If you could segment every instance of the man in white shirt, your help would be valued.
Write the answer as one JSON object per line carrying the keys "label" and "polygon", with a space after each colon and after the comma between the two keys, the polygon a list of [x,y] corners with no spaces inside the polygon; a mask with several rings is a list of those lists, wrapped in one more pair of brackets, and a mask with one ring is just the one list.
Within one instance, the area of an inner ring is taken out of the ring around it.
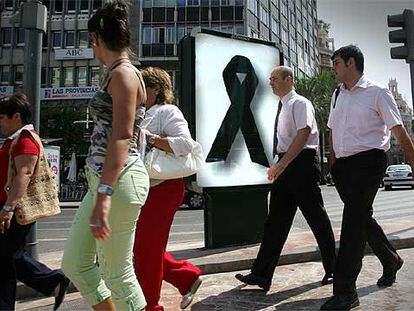
{"label": "man in white shirt", "polygon": [[291,227],[298,205],[315,236],[321,252],[325,275],[322,280],[323,285],[332,282],[332,275],[335,263],[335,241],[330,221],[326,212],[318,183],[320,175],[316,153],[319,141],[315,112],[311,102],[294,91],[294,80],[292,68],[280,66],[271,71],[270,84],[274,92],[280,99],[275,125],[274,146],[274,156],[278,154],[278,162],[272,165],[268,171],[268,178],[273,181],[268,216],[264,228],[264,235],[260,249],[249,275],[236,274],[236,278],[242,282],[251,285],[257,285],[266,291],[270,289],[271,281],[283,247]]}
{"label": "man in white shirt", "polygon": [[333,64],[333,70],[341,85],[333,94],[331,104],[331,110],[328,122],[330,130],[330,143],[331,173],[338,192],[344,204],[339,252],[334,273],[333,296],[322,306],[320,310],[349,310],[359,305],[355,282],[361,269],[364,251],[367,241],[383,266],[383,276],[377,281],[378,286],[391,286],[395,281],[397,271],[401,268],[403,261],[389,242],[382,229],[372,216],[374,211],[372,205],[387,165],[385,152],[390,148],[390,130],[402,147],[412,167],[414,163],[414,147],[402,123],[401,117],[394,99],[392,95],[388,89],[366,78],[363,73],[364,67],[364,56],[358,47],[351,45],[336,50],[332,56]]}

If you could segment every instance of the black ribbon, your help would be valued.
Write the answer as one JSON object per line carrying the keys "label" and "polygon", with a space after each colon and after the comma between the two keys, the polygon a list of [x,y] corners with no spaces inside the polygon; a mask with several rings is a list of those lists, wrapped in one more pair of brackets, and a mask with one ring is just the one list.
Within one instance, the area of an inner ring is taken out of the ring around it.
{"label": "black ribbon", "polygon": [[250,105],[255,93],[258,84],[258,80],[253,67],[249,59],[243,56],[235,55],[230,61],[223,71],[223,79],[231,104],[222,123],[205,162],[214,162],[226,160],[239,129],[240,128],[246,143],[252,162],[265,166],[269,165],[252,112],[250,108]]}

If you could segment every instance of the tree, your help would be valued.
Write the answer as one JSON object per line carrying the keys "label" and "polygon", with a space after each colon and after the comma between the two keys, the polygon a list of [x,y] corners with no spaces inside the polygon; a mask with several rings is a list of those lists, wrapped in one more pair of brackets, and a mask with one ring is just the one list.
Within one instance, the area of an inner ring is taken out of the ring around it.
{"label": "tree", "polygon": [[63,158],[69,158],[73,151],[79,154],[86,154],[89,146],[89,141],[85,136],[86,131],[84,125],[78,124],[74,124],[74,121],[85,119],[86,104],[84,108],[76,105],[61,102],[59,103],[49,103],[41,107],[41,114],[40,131],[43,138],[61,138],[62,140],[53,144],[58,145],[62,148],[61,150]]}
{"label": "tree", "polygon": [[325,184],[325,170],[323,161],[325,148],[325,138],[328,131],[327,125],[330,109],[332,94],[337,86],[337,82],[332,72],[324,70],[312,77],[299,79],[295,86],[297,93],[309,99],[313,103],[320,136],[320,150],[321,162],[322,184]]}

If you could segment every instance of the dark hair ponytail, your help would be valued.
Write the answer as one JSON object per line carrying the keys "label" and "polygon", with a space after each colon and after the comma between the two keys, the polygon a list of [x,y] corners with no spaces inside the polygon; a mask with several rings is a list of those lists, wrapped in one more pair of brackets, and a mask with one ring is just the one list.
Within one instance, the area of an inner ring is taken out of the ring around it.
{"label": "dark hair ponytail", "polygon": [[128,14],[129,6],[129,2],[122,0],[113,0],[113,1],[106,3],[102,8],[98,9],[88,22],[88,31],[94,33],[104,41],[108,49],[119,52],[126,50],[130,50],[130,41],[129,18]]}

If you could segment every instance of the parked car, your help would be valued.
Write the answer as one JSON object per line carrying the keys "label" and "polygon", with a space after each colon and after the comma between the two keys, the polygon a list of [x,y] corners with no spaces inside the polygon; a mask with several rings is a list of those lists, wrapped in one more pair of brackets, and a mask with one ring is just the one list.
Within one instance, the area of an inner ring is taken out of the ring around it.
{"label": "parked car", "polygon": [[206,203],[205,198],[203,194],[186,189],[184,198],[183,203],[180,208],[183,209],[204,209]]}
{"label": "parked car", "polygon": [[412,174],[412,170],[410,166],[411,165],[401,164],[399,165],[390,165],[386,170],[383,180],[384,186],[386,191],[391,190],[393,186],[410,186],[414,190],[414,180]]}

